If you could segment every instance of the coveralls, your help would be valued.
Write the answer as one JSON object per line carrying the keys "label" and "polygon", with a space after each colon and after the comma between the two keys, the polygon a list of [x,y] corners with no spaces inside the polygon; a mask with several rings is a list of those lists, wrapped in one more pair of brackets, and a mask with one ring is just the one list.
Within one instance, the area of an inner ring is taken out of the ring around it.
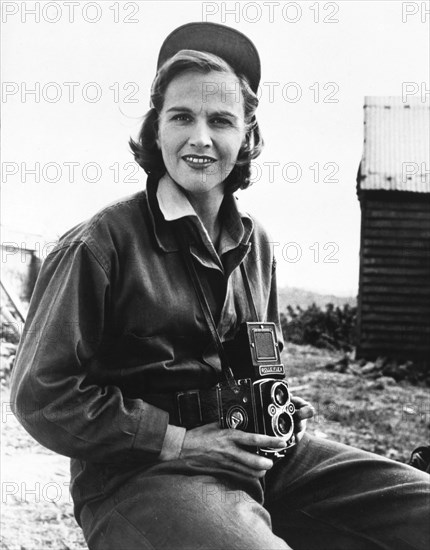
{"label": "coveralls", "polygon": [[273,247],[265,231],[252,217],[239,213],[234,195],[226,195],[221,208],[222,230],[218,252],[184,194],[178,187],[158,186],[158,178],[149,175],[146,190],[111,205],[64,235],[44,262],[33,296],[12,377],[12,396],[15,412],[26,429],[43,445],[71,458],[72,492],[76,516],[91,550],[171,549],[286,549],[320,550],[427,549],[430,543],[429,502],[429,476],[412,468],[363,451],[306,435],[301,443],[275,464],[262,481],[220,467],[206,455],[183,460],[179,456],[185,429],[170,425],[168,412],[144,400],[145,395],[214,386],[222,371],[176,238],[178,223],[187,228],[190,250],[223,341],[232,338],[241,323],[252,318],[238,265],[244,262],[259,320],[276,322],[281,344],[276,289],[276,277]]}

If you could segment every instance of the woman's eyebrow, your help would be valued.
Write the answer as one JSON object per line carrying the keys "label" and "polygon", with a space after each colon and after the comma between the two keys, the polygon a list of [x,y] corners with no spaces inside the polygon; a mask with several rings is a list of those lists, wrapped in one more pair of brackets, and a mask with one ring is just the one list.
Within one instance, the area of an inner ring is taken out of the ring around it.
{"label": "woman's eyebrow", "polygon": [[214,111],[210,113],[210,116],[215,116],[228,117],[233,119],[237,119],[239,117],[233,113],[229,111],[223,110],[221,111]]}
{"label": "woman's eyebrow", "polygon": [[168,112],[177,111],[190,113],[194,112],[190,108],[183,106],[174,106],[166,110],[167,114]]}
{"label": "woman's eyebrow", "polygon": [[[209,116],[221,116],[228,117],[233,119],[237,119],[239,117],[233,113],[229,111],[223,110],[219,111],[213,111],[209,113]],[[180,112],[191,113],[191,115],[194,111],[188,107],[182,106],[174,106],[167,109],[166,113],[173,112]]]}

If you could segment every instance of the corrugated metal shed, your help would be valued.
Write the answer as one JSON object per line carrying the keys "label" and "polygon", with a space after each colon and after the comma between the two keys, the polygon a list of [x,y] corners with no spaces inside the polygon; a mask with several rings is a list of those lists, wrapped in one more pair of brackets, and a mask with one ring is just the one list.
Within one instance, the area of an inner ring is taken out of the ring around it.
{"label": "corrugated metal shed", "polygon": [[388,96],[386,97],[365,97],[364,112],[364,150],[358,182],[360,190],[392,190],[425,193],[430,192],[430,101],[422,102],[420,98],[409,98],[405,103],[402,97]]}
{"label": "corrugated metal shed", "polygon": [[[417,359],[421,361],[430,361],[430,224],[429,103],[423,103],[417,99],[403,103],[402,98],[392,97],[366,97],[365,102],[365,139],[363,156],[357,180],[361,212],[360,266],[358,308],[358,334],[357,353],[359,357],[375,358],[381,355],[399,359]],[[410,174],[404,169],[407,162]]]}

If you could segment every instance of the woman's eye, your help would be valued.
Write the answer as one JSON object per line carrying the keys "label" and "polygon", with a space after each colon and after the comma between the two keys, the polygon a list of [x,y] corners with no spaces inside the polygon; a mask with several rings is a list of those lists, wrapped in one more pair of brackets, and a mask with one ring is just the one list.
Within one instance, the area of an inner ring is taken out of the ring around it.
{"label": "woman's eye", "polygon": [[215,125],[224,126],[230,125],[230,121],[228,119],[220,117],[218,117],[213,119],[212,120],[212,121]]}
{"label": "woman's eye", "polygon": [[187,114],[177,114],[172,117],[172,120],[177,121],[186,121],[190,120],[190,116]]}

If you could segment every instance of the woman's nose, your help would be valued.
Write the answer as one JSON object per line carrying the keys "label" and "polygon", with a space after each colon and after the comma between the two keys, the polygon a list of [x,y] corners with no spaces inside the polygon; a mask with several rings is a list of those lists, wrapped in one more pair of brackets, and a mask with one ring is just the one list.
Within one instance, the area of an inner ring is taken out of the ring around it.
{"label": "woman's nose", "polygon": [[197,121],[192,127],[191,136],[190,134],[189,141],[190,145],[197,147],[209,147],[212,143],[210,132],[210,129],[205,121]]}

